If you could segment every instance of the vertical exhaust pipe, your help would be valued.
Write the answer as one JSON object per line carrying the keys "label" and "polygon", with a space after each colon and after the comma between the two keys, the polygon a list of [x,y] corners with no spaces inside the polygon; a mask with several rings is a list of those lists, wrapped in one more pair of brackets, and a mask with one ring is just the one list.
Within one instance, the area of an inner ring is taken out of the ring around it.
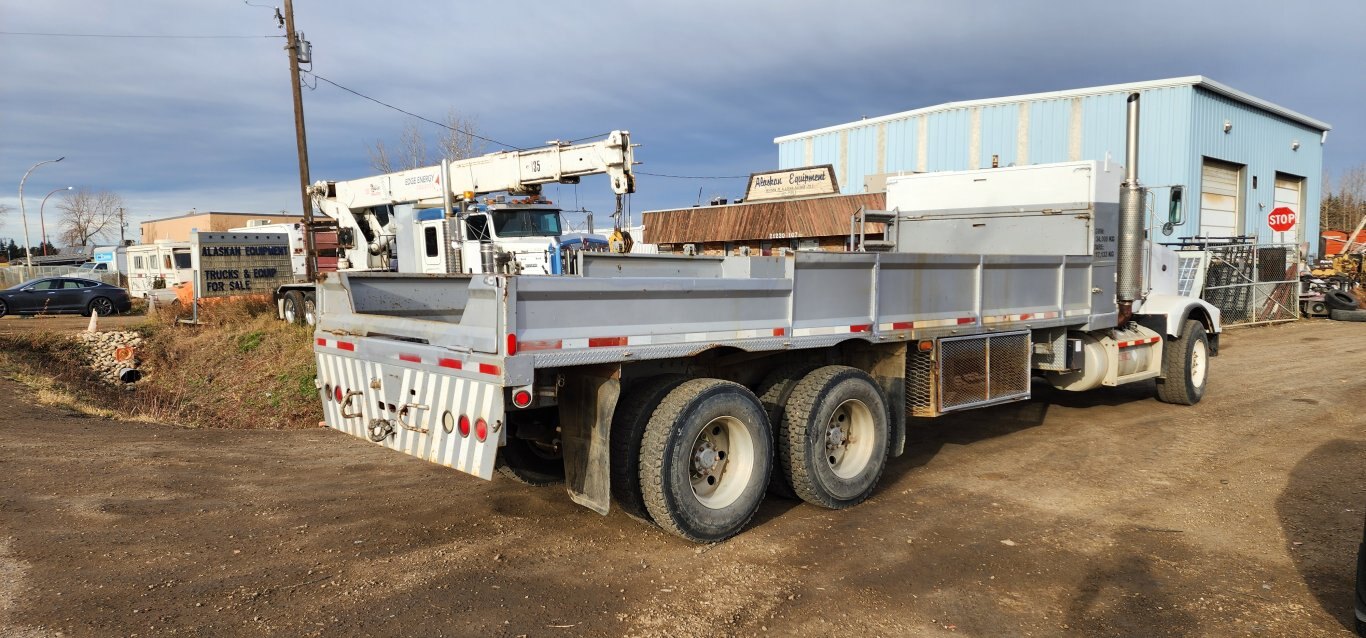
{"label": "vertical exhaust pipe", "polygon": [[1143,193],[1138,180],[1139,145],[1139,94],[1135,92],[1130,94],[1127,100],[1125,176],[1121,189],[1119,201],[1119,231],[1117,251],[1117,300],[1120,326],[1127,323],[1131,316],[1133,302],[1139,298],[1142,288],[1142,250],[1144,238],[1143,211]]}

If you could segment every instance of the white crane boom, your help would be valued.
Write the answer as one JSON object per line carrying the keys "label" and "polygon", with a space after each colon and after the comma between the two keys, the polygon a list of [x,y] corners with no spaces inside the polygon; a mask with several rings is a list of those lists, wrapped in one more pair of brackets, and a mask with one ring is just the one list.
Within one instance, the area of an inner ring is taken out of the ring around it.
{"label": "white crane boom", "polygon": [[514,194],[538,194],[541,185],[551,183],[577,183],[579,177],[604,173],[610,177],[612,190],[619,195],[634,192],[633,152],[628,131],[613,131],[603,140],[580,144],[555,143],[538,149],[506,151],[425,167],[347,181],[316,183],[314,188],[325,212],[337,218],[335,207],[357,209],[383,205],[430,202],[439,205],[447,192],[456,200],[463,199],[466,192],[478,195],[505,191]]}

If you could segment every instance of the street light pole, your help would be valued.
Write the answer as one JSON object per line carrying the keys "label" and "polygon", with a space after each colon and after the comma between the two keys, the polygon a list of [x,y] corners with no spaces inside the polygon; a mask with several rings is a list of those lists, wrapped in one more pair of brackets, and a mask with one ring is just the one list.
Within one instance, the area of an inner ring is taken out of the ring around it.
{"label": "street light pole", "polygon": [[21,179],[19,187],[19,197],[21,208],[21,215],[25,236],[25,245],[26,267],[28,271],[28,275],[32,276],[32,271],[30,238],[27,225],[26,212],[23,195],[24,184],[29,175],[37,168],[43,164],[59,162],[63,160],[64,156],[52,160],[47,160],[41,161],[33,165],[24,175]]}
{"label": "street light pole", "polygon": [[40,206],[40,223],[41,245],[43,256],[47,257],[47,243],[45,231],[45,225],[43,212],[47,199],[58,191],[65,190],[69,191],[74,188],[71,186],[55,188],[45,196]]}

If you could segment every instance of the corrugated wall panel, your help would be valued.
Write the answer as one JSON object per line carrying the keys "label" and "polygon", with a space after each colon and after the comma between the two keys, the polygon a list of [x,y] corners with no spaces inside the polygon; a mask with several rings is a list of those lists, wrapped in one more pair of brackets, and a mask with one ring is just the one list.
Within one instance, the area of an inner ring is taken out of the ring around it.
{"label": "corrugated wall panel", "polygon": [[915,170],[918,144],[917,135],[917,122],[915,117],[893,121],[887,123],[887,145],[886,172],[911,171]]}
{"label": "corrugated wall panel", "polygon": [[953,109],[948,111],[928,114],[928,144],[927,171],[942,171],[965,170],[969,168],[969,128],[971,115],[968,109]]}
{"label": "corrugated wall panel", "polygon": [[[1243,182],[1245,233],[1270,242],[1274,233],[1267,224],[1267,216],[1274,207],[1276,171],[1304,178],[1304,211],[1298,211],[1303,230],[1299,240],[1310,243],[1310,252],[1317,252],[1319,229],[1318,219],[1322,178],[1322,151],[1319,132],[1307,126],[1286,120],[1202,89],[1194,89],[1192,114],[1192,155],[1196,158],[1189,179],[1191,184],[1199,184],[1199,157],[1210,157],[1246,166]],[[1223,129],[1226,121],[1233,126],[1227,134]],[[1292,150],[1292,143],[1299,140],[1299,150]],[[1257,183],[1255,189],[1252,183],[1255,176]]]}
{"label": "corrugated wall panel", "polygon": [[804,155],[805,139],[787,141],[779,144],[779,168],[784,169],[795,168],[804,166]]}
{"label": "corrugated wall panel", "polygon": [[[813,154],[810,165],[821,165],[828,164],[835,165],[837,175],[839,175],[839,133],[827,133],[812,137]],[[802,163],[797,166],[806,165]]]}
{"label": "corrugated wall panel", "polygon": [[1017,162],[1018,135],[1020,110],[1020,104],[1007,104],[1003,105],[982,107],[980,111],[980,149],[978,165],[972,168],[990,168],[992,164],[992,155],[999,156],[999,166],[1009,166]]}
{"label": "corrugated wall panel", "polygon": [[1068,153],[1068,136],[1070,119],[1071,101],[1066,99],[1054,99],[1031,102],[1029,114],[1028,144],[1029,152],[1028,163],[1035,164],[1067,161]]}
{"label": "corrugated wall panel", "polygon": [[840,184],[841,192],[848,194],[865,192],[864,185],[864,177],[877,171],[877,125],[871,125],[848,130],[847,151],[848,165],[845,169]]}

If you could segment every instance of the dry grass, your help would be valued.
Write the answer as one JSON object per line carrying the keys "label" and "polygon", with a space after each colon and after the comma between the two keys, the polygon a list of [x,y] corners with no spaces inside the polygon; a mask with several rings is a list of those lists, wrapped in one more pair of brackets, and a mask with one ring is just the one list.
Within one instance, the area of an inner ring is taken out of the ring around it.
{"label": "dry grass", "polygon": [[[82,363],[76,346],[69,337],[46,333],[0,336],[0,349],[8,353],[9,367],[21,371],[16,376],[58,404],[82,411],[103,410],[119,417],[175,423],[193,427],[240,428],[315,428],[321,417],[321,406],[314,384],[315,370],[310,329],[275,320],[269,299],[232,299],[201,310],[199,325],[188,325],[177,322],[186,312],[166,310],[133,329],[144,335],[144,343],[137,353],[145,376],[131,391],[101,383]],[[50,386],[34,385],[36,378],[49,379]]]}

